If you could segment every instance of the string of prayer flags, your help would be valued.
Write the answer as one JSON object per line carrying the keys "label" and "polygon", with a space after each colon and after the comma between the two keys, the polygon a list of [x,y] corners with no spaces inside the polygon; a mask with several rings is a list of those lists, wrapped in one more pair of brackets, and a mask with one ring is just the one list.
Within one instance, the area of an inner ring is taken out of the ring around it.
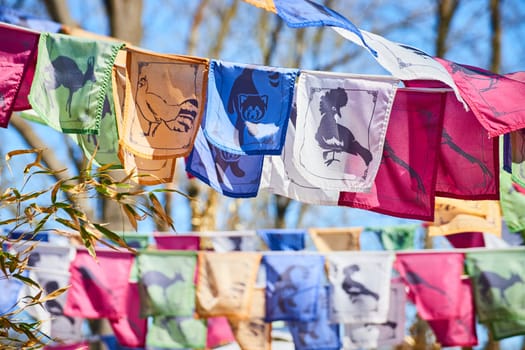
{"label": "string of prayer flags", "polygon": [[340,192],[339,205],[364,209],[398,217],[423,220],[432,220],[434,213],[434,195],[437,167],[438,152],[442,128],[444,94],[439,92],[429,92],[406,89],[399,89],[396,94],[388,127],[380,166],[371,191],[367,193]]}
{"label": "string of prayer flags", "polygon": [[408,225],[403,225],[391,226],[379,228],[380,227],[374,228],[367,228],[367,231],[372,231],[376,233],[382,244],[385,250],[403,250],[414,249],[415,245],[414,243],[415,235],[417,229],[419,225],[410,224]]}
{"label": "string of prayer flags", "polygon": [[296,166],[301,172],[303,177],[316,187],[342,191],[367,192],[371,189],[379,167],[392,104],[399,80],[388,76],[366,76],[308,71],[302,71],[297,82],[297,113],[294,148]]}
{"label": "string of prayer flags", "polygon": [[188,158],[186,165],[186,171],[190,174],[196,177],[218,192],[226,196],[236,198],[243,198],[256,197],[258,192],[261,177],[264,155],[246,155],[234,154],[220,149],[214,146],[207,141],[201,129],[197,134],[192,152]]}
{"label": "string of prayer flags", "polygon": [[266,288],[265,292],[266,304],[265,322],[269,322],[281,320],[286,321],[311,321],[317,319],[317,307],[319,291],[324,271],[324,257],[320,255],[282,254],[266,255],[261,259],[266,272]]}
{"label": "string of prayer flags", "polygon": [[500,206],[498,201],[485,200],[481,201],[470,201],[448,198],[436,197],[434,222],[428,225],[428,234],[431,236],[437,236],[463,232],[484,232],[491,233],[501,238],[502,227],[501,212]]}
{"label": "string of prayer flags", "polygon": [[128,280],[133,260],[133,256],[130,252],[103,250],[97,251],[97,260],[93,258],[87,250],[78,249],[76,255],[69,268],[71,276],[70,280],[71,286],[64,309],[64,314],[77,317],[118,319],[126,314],[126,299],[128,288]]}
{"label": "string of prayer flags", "polygon": [[127,53],[126,76],[126,94],[125,98],[123,131],[120,137],[122,146],[132,153],[147,159],[165,159],[187,156],[191,151],[195,137],[199,127],[204,109],[206,94],[206,82],[208,71],[208,59],[187,56],[158,54],[130,46]]}
{"label": "string of prayer flags", "polygon": [[245,320],[235,319],[228,319],[236,340],[242,350],[271,350],[271,332],[272,324],[265,322],[265,288],[255,288],[253,291],[253,295],[249,318]]}
{"label": "string of prayer flags", "polygon": [[329,286],[325,286],[319,289],[317,308],[317,320],[303,322],[295,321],[291,321],[287,322],[291,334],[294,342],[296,350],[315,350],[319,349],[328,350],[338,350],[342,347],[340,338],[339,325],[335,324],[331,324],[329,319],[330,305],[329,301],[330,295]]}
{"label": "string of prayer flags", "polygon": [[[195,286],[194,282],[196,270],[197,258],[197,253],[194,251],[166,251],[144,251],[136,257],[138,270],[139,282],[142,288],[141,301],[142,308],[141,313],[142,316],[173,316],[192,317],[194,313],[195,303]],[[161,319],[156,324],[160,326],[163,321],[171,322],[171,318]]]}
{"label": "string of prayer flags", "polygon": [[360,251],[360,236],[363,229],[362,227],[349,227],[345,228],[311,228],[307,230],[315,246],[319,252],[342,251],[349,251],[351,250]]}
{"label": "string of prayer flags", "polygon": [[208,141],[220,149],[236,154],[280,154],[282,150],[286,133],[296,78],[299,72],[297,69],[291,69],[239,64],[216,60],[211,60],[208,84],[208,97],[203,130]]}
{"label": "string of prayer flags", "polygon": [[332,323],[382,323],[387,321],[390,293],[390,284],[393,263],[395,255],[390,252],[377,252],[358,255],[352,252],[334,252],[326,255],[328,266],[328,277],[331,287],[332,294],[331,299],[331,312],[330,319]]}
{"label": "string of prayer flags", "polygon": [[199,270],[196,294],[196,310],[200,317],[225,316],[230,319],[235,318],[245,319],[249,317],[253,289],[255,285],[262,255],[258,253],[244,252],[225,253],[201,252],[198,256],[198,262]]}
{"label": "string of prayer flags", "polygon": [[158,315],[153,317],[153,320],[148,327],[148,331],[146,341],[148,347],[175,349],[183,349],[187,348],[198,349],[202,349],[206,347],[206,340],[207,328],[205,320],[195,319],[193,317],[169,316],[160,316]]}
{"label": "string of prayer flags", "polygon": [[472,294],[472,287],[469,279],[462,279],[461,292],[461,302],[459,306],[458,316],[453,318],[440,320],[426,320],[436,336],[436,340],[444,347],[461,346],[474,346],[478,344],[475,316],[474,301]]}
{"label": "string of prayer flags", "polygon": [[0,38],[2,42],[2,46],[0,50],[0,65],[2,68],[0,71],[0,94],[1,98],[0,117],[0,127],[6,128],[8,124],[13,111],[18,111],[31,108],[27,98],[34,77],[37,54],[37,47],[39,38],[39,34],[31,31],[0,24]]}
{"label": "string of prayer flags", "polygon": [[153,235],[157,250],[186,250],[199,251],[201,244],[201,237],[197,235],[183,234],[165,234],[157,233]]}
{"label": "string of prayer flags", "polygon": [[[463,301],[461,292],[462,288],[461,276],[463,273],[463,264],[464,258],[462,253],[404,253],[398,252],[396,258],[394,267],[399,273],[403,282],[409,290],[409,295],[416,306],[419,315],[425,320],[445,320],[457,318],[460,314],[459,310]],[[435,273],[435,266],[439,266],[447,274],[439,274]]]}
{"label": "string of prayer flags", "polygon": [[225,234],[213,234],[211,238],[212,245],[214,251],[221,253],[229,252],[234,251],[261,251],[261,239],[257,236],[255,231],[247,231],[245,232],[239,231]]}
{"label": "string of prayer flags", "polygon": [[[513,131],[524,128],[525,126],[525,107],[519,101],[525,93],[525,82],[505,76],[494,73],[477,67],[460,64],[440,58],[436,58],[447,70],[451,75],[459,89],[462,96],[471,108],[479,121],[488,132],[490,137],[498,136]],[[501,96],[507,97],[503,100]]]}
{"label": "string of prayer flags", "polygon": [[306,245],[306,230],[302,229],[260,229],[256,231],[258,236],[261,238],[268,248],[269,250],[276,251],[285,251],[289,250],[296,251],[304,250]]}
{"label": "string of prayer flags", "polygon": [[406,293],[405,294],[404,285],[399,281],[392,281],[390,288],[390,300],[387,321],[382,323],[350,323],[344,324],[343,349],[350,349],[375,348],[386,346],[393,346],[402,343],[404,338]]}
{"label": "string of prayer flags", "polygon": [[35,75],[29,96],[29,102],[38,115],[51,127],[64,133],[99,134],[104,102],[109,84],[111,84],[111,69],[119,50],[123,47],[122,43],[89,39],[51,33],[41,33],[38,45],[38,56],[36,70],[39,74]]}

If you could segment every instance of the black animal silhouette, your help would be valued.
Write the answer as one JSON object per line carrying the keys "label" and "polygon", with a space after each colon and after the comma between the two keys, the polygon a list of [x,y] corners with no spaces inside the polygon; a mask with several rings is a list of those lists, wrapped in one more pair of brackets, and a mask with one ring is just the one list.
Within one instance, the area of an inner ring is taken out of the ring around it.
{"label": "black animal silhouette", "polygon": [[345,277],[341,285],[342,289],[349,295],[351,301],[354,302],[358,297],[363,296],[370,296],[377,301],[379,300],[379,295],[365,286],[365,285],[360,282],[355,280],[352,276],[357,272],[360,271],[360,267],[355,264],[346,266],[343,270]]}
{"label": "black animal silhouette", "polygon": [[485,188],[489,181],[489,179],[493,179],[493,175],[488,167],[481,161],[477,158],[466,152],[454,142],[452,138],[445,128],[443,128],[442,135],[442,143],[450,147],[453,151],[457,153],[470,162],[479,166],[483,172],[484,180],[483,184],[479,185]]}
{"label": "black animal silhouette", "polygon": [[101,281],[98,278],[91,270],[84,266],[76,267],[80,273],[82,278],[81,281],[84,286],[85,290],[89,291],[91,299],[97,301],[102,301],[110,299],[114,301],[114,295],[112,290]]}
{"label": "black animal silhouette", "polygon": [[28,265],[34,267],[41,261],[41,256],[39,252],[31,252],[28,258]]}
{"label": "black animal silhouette", "polygon": [[509,301],[505,295],[505,291],[512,286],[517,283],[524,283],[520,275],[513,272],[509,278],[503,277],[495,272],[489,271],[482,271],[479,275],[478,280],[478,284],[480,293],[484,300],[488,303],[492,303],[493,299],[490,292],[491,288],[497,289],[502,300],[503,300],[510,305]]}
{"label": "black animal silhouette", "polygon": [[46,83],[46,89],[56,89],[62,86],[69,90],[68,98],[66,104],[66,111],[71,119],[71,106],[73,94],[83,87],[88,81],[97,82],[94,73],[94,63],[95,59],[93,55],[87,58],[87,68],[85,72],[82,72],[75,61],[71,58],[66,56],[59,56],[51,61],[51,67],[47,67],[45,70],[50,77],[50,78]]}
{"label": "black animal silhouette", "polygon": [[146,76],[140,77],[137,85],[136,104],[141,115],[148,124],[147,130],[144,133],[145,136],[154,136],[159,126],[164,123],[169,130],[177,132],[187,132],[194,127],[195,120],[198,114],[198,110],[199,104],[197,100],[193,98],[189,98],[177,104],[170,104],[161,96],[153,92],[149,91],[148,80]]}
{"label": "black animal silhouette", "polygon": [[[281,312],[286,313],[301,307],[295,299],[299,291],[301,291],[301,282],[306,281],[310,275],[310,271],[306,266],[300,265],[291,265],[281,274],[275,284],[275,289],[278,294],[278,299],[277,304]],[[309,311],[312,306],[310,302],[301,309],[303,311]]]}
{"label": "black animal silhouette", "polygon": [[446,292],[442,289],[433,285],[428,282],[415,272],[407,269],[405,273],[405,278],[408,283],[409,284],[413,286],[418,286],[417,285],[426,287],[439,293],[449,298]]}
{"label": "black animal silhouette", "polygon": [[230,153],[226,151],[215,148],[212,146],[214,150],[215,156],[215,165],[218,171],[217,172],[220,182],[224,184],[223,174],[227,173],[226,172],[227,168],[229,168],[234,176],[241,178],[245,176],[245,171],[240,167],[239,163],[241,155]]}
{"label": "black animal silhouette", "polygon": [[338,88],[330,90],[323,95],[320,100],[320,112],[322,117],[315,138],[321,148],[327,151],[322,153],[325,161],[325,165],[329,166],[335,161],[341,161],[335,158],[335,153],[344,152],[355,155],[359,155],[368,167],[372,159],[372,155],[370,151],[359,143],[355,138],[352,132],[347,128],[336,121],[341,118],[341,108],[347,104],[348,100],[348,96],[343,88]]}
{"label": "black animal silhouette", "polygon": [[140,280],[141,278],[141,283],[147,287],[158,286],[162,288],[164,298],[167,299],[167,295],[166,292],[167,288],[176,283],[179,282],[185,283],[185,280],[182,274],[178,272],[172,277],[167,277],[164,273],[157,271],[147,271],[141,275]]}
{"label": "black animal silhouette", "polygon": [[[59,316],[64,317],[73,325],[75,322],[74,318],[63,314],[63,306],[59,303],[57,299],[52,299],[46,301],[44,305],[46,309],[51,315],[59,317]],[[59,284],[55,281],[49,281],[44,285],[44,289],[48,295],[49,294],[59,289]]]}

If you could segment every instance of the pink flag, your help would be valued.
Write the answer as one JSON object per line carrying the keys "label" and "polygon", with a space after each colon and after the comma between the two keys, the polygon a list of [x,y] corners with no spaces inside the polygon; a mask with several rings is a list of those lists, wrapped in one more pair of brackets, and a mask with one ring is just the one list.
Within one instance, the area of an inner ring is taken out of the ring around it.
{"label": "pink flag", "polygon": [[140,300],[138,284],[136,283],[129,283],[127,293],[125,315],[118,319],[109,321],[114,334],[120,345],[127,347],[144,347],[147,329],[147,318],[140,318]]}
{"label": "pink flag", "polygon": [[458,317],[448,319],[436,320],[429,320],[427,321],[434,332],[437,341],[444,347],[463,346],[474,346],[478,344],[476,330],[475,313],[472,286],[469,279],[462,279],[461,284],[460,296],[461,302]]}
{"label": "pink flag", "polygon": [[117,319],[126,315],[126,301],[128,289],[128,281],[133,257],[132,253],[117,251],[103,250],[97,251],[96,260],[92,258],[86,249],[79,249],[70,267],[70,281],[71,287],[68,292],[68,297],[64,309],[64,315],[88,318],[100,318]]}
{"label": "pink flag", "polygon": [[[398,252],[394,267],[399,272],[404,283],[409,289],[409,295],[415,304],[419,315],[425,320],[454,318],[459,315],[461,304],[463,301],[461,291],[461,276],[463,272],[463,254],[457,253],[404,253]],[[439,268],[439,273],[435,273],[437,268]]]}
{"label": "pink flag", "polygon": [[166,234],[154,234],[154,239],[158,250],[200,250],[200,236],[196,235],[192,235]]}
{"label": "pink flag", "polygon": [[88,350],[89,348],[89,343],[86,341],[82,342],[73,344],[67,344],[59,345],[47,346],[43,349],[48,350]]}
{"label": "pink flag", "polygon": [[234,342],[235,338],[233,334],[229,323],[227,317],[213,317],[208,319],[208,326],[206,348],[210,349],[230,343]]}
{"label": "pink flag", "polygon": [[482,232],[463,232],[461,233],[453,234],[445,236],[454,248],[463,248],[484,247],[485,245],[484,236]]}
{"label": "pink flag", "polygon": [[399,89],[396,95],[391,114],[384,147],[382,160],[372,190],[368,193],[340,192],[339,205],[349,206],[373,211],[389,215],[413,219],[426,220],[433,218],[434,212],[434,190],[437,167],[437,151],[441,134],[442,120],[442,102],[445,96],[438,92],[432,93],[421,91]]}
{"label": "pink flag", "polygon": [[513,131],[524,128],[525,126],[525,106],[523,103],[523,96],[525,96],[525,83],[513,78],[496,74],[480,68],[466,65],[459,64],[440,58],[436,58],[448,71],[452,76],[460,91],[461,95],[468,104],[479,121],[488,132],[490,137],[498,136]]}
{"label": "pink flag", "polygon": [[35,70],[37,51],[37,46],[40,35],[35,32],[0,24],[0,39],[2,46],[0,53],[0,126],[6,128],[12,113],[12,112],[31,108],[27,98],[30,90]]}

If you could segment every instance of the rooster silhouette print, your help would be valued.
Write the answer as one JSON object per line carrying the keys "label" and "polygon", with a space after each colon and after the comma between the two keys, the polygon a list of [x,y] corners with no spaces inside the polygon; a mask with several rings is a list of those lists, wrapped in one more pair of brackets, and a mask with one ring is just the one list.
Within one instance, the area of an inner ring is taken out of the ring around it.
{"label": "rooster silhouette print", "polygon": [[275,285],[275,289],[277,296],[277,305],[281,313],[287,314],[304,313],[308,313],[312,312],[313,306],[313,301],[304,304],[305,299],[299,300],[297,298],[304,294],[304,282],[308,281],[310,274],[309,268],[301,265],[291,265],[281,274]]}
{"label": "rooster silhouette print", "polygon": [[334,162],[339,162],[340,160],[336,158],[336,154],[343,152],[354,155],[359,155],[367,166],[372,162],[372,155],[370,151],[359,143],[355,138],[352,132],[347,128],[336,121],[342,118],[341,112],[341,108],[347,105],[348,99],[346,92],[343,88],[336,88],[328,91],[321,97],[319,109],[322,117],[315,138],[319,146],[324,150],[323,155],[324,162],[326,166],[330,166]]}
{"label": "rooster silhouette print", "polygon": [[433,290],[438,293],[450,299],[450,298],[444,290],[440,288],[433,285],[421,277],[420,275],[413,271],[407,269],[405,273],[405,281],[412,286],[419,286],[427,288]]}
{"label": "rooster silhouette print", "polygon": [[68,98],[66,104],[66,111],[71,119],[71,107],[73,96],[76,92],[85,86],[88,81],[97,82],[94,73],[94,56],[89,56],[87,59],[87,67],[84,73],[79,67],[76,62],[72,58],[65,56],[58,56],[51,63],[51,65],[43,69],[47,73],[47,78],[45,84],[46,89],[55,90],[62,86],[63,87],[68,90]]}
{"label": "rooster silhouette print", "polygon": [[508,299],[506,298],[505,291],[510,288],[514,285],[518,283],[524,284],[524,282],[520,275],[513,272],[509,278],[503,277],[495,272],[487,271],[481,271],[478,280],[478,284],[480,293],[482,298],[489,304],[493,304],[494,300],[493,295],[490,293],[492,288],[497,289],[500,297],[503,301],[509,305],[511,305]]}
{"label": "rooster silhouette print", "polygon": [[139,115],[146,121],[147,125],[144,135],[153,137],[160,125],[164,124],[169,130],[181,133],[185,133],[194,128],[194,124],[198,114],[199,102],[194,98],[189,98],[184,100],[179,103],[169,103],[165,97],[153,92],[149,91],[149,87],[148,76],[139,74],[139,78],[137,86],[136,100],[136,104],[139,111]]}

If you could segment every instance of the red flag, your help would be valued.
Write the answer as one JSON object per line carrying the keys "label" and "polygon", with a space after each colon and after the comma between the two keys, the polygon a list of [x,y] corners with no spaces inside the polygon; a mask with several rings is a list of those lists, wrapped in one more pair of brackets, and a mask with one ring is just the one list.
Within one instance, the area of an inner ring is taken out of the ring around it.
{"label": "red flag", "polygon": [[482,232],[461,232],[463,233],[458,233],[445,236],[454,248],[465,248],[484,247],[485,245],[484,237]]}
{"label": "red flag", "polygon": [[118,319],[126,314],[126,301],[128,289],[128,281],[133,257],[132,253],[127,252],[103,250],[97,251],[97,260],[93,259],[87,250],[79,249],[69,269],[71,275],[70,279],[71,287],[68,292],[68,296],[64,309],[64,314],[73,317]]}
{"label": "red flag", "polygon": [[433,330],[437,340],[443,347],[464,346],[474,346],[478,344],[476,330],[475,313],[472,286],[469,279],[462,279],[461,284],[460,296],[461,302],[458,317],[444,320],[428,320],[428,324]]}
{"label": "red flag", "polygon": [[31,108],[27,98],[31,87],[35,70],[39,34],[35,32],[9,26],[4,24],[0,24],[0,40],[2,44],[0,52],[0,126],[6,128],[12,113],[12,112]]}
{"label": "red flag", "polygon": [[121,318],[109,321],[114,334],[120,345],[127,347],[145,347],[145,342],[147,327],[147,318],[140,318],[140,300],[138,284],[136,283],[129,283],[126,301],[125,315]]}
{"label": "red flag", "polygon": [[525,127],[525,106],[523,103],[523,96],[525,96],[525,84],[518,79],[500,75],[477,67],[459,64],[440,58],[436,58],[448,71],[452,76],[460,91],[461,95],[465,100],[476,116],[479,121],[488,132],[490,137],[498,136],[516,130],[521,129]]}
{"label": "red flag", "polygon": [[442,127],[442,106],[444,98],[444,93],[418,91],[399,89],[396,95],[391,114],[383,152],[383,158],[372,189],[369,193],[340,192],[339,205],[365,209],[394,216],[423,220],[432,220],[434,213],[434,191],[437,167],[437,153]]}
{"label": "red flag", "polygon": [[[409,295],[415,304],[419,315],[425,320],[440,319],[450,319],[458,316],[463,299],[461,297],[461,276],[463,272],[463,254],[457,253],[404,253],[398,252],[394,267],[399,272],[404,283],[409,289]],[[439,268],[439,273],[435,273],[437,268]]]}

